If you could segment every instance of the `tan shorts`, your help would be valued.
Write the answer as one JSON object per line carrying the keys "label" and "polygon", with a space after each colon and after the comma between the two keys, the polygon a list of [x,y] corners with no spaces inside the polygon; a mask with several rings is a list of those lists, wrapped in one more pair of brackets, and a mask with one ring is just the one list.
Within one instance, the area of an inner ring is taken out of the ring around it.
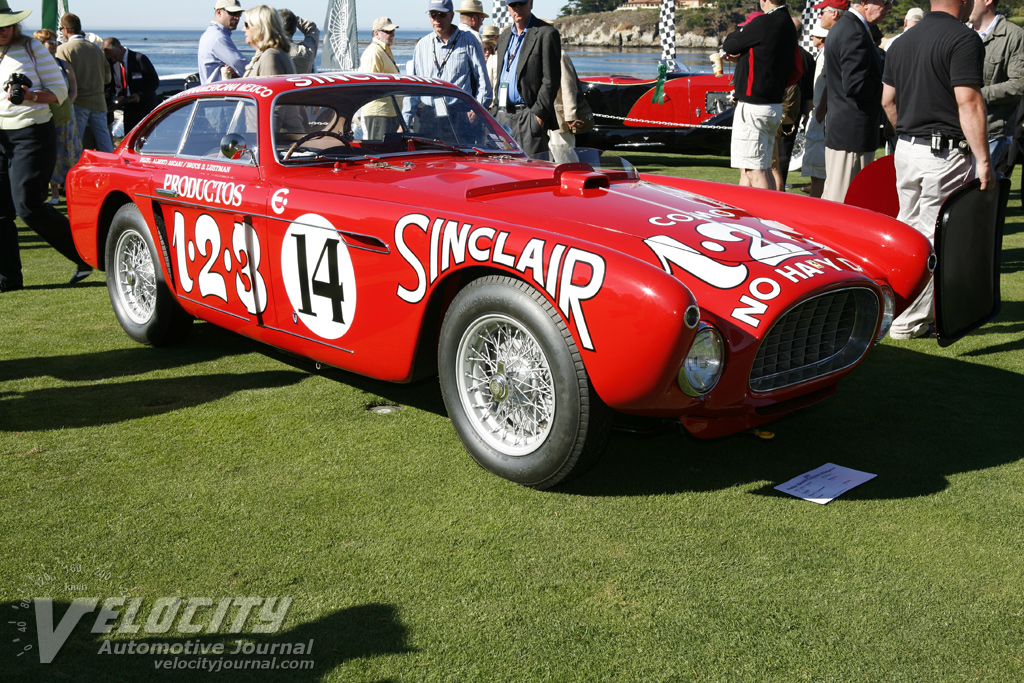
{"label": "tan shorts", "polygon": [[770,170],[776,137],[782,118],[782,103],[762,105],[738,102],[734,111],[731,144],[731,167],[752,170]]}

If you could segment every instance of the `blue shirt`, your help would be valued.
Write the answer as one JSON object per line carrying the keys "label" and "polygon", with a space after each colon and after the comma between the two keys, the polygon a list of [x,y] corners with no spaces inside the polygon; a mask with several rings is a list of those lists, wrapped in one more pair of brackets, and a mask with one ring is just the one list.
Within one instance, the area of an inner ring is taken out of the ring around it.
{"label": "blue shirt", "polygon": [[510,36],[507,50],[502,60],[507,60],[511,57],[511,61],[507,63],[503,61],[503,65],[499,75],[499,82],[508,84],[508,104],[524,104],[523,100],[518,88],[517,78],[519,61],[528,28],[532,18],[532,14],[521,34],[516,34],[514,22],[510,28]]}
{"label": "blue shirt", "polygon": [[244,72],[248,61],[231,39],[231,33],[228,28],[217,22],[212,22],[200,38],[198,53],[198,62],[201,85],[223,80],[220,69],[224,65],[229,65],[240,77]]}
{"label": "blue shirt", "polygon": [[486,69],[481,42],[474,38],[470,33],[456,29],[447,42],[442,40],[433,32],[418,41],[414,51],[413,74],[445,80],[461,88],[470,94],[483,106],[489,106],[492,95],[491,84]]}

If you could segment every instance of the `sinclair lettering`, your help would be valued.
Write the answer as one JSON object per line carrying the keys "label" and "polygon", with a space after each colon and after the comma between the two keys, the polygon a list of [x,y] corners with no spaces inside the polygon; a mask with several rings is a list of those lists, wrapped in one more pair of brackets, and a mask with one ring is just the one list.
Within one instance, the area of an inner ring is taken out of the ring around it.
{"label": "sinclair lettering", "polygon": [[[428,285],[451,268],[467,262],[496,264],[518,271],[548,292],[570,324],[574,325],[584,349],[595,350],[587,325],[582,303],[595,297],[602,288],[606,270],[605,260],[597,254],[540,238],[532,238],[519,250],[511,249],[507,244],[510,233],[487,226],[479,226],[439,217],[432,219],[422,214],[408,214],[397,221],[395,228],[395,242],[399,252],[412,269],[414,276],[414,287],[398,286],[397,295],[404,301],[415,304],[424,300]],[[419,231],[429,237],[429,258],[426,262],[410,248],[408,234]]]}

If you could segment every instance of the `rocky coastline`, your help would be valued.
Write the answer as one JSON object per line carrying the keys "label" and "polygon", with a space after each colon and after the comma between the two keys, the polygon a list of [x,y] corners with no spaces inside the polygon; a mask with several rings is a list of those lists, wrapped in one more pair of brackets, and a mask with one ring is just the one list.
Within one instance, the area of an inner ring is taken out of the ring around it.
{"label": "rocky coastline", "polygon": [[[625,48],[643,48],[660,47],[660,40],[658,32],[658,12],[653,10],[637,10],[633,11],[618,11],[563,17],[555,20],[554,25],[561,35],[563,44],[578,46],[591,46]],[[714,35],[707,36],[689,32],[680,33],[677,25],[676,42],[677,48],[714,48],[719,46],[719,37]]]}

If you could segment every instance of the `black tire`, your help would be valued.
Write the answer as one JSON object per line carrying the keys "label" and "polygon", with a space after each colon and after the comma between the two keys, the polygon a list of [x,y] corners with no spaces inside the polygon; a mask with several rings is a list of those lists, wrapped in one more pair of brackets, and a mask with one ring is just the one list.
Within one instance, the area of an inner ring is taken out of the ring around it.
{"label": "black tire", "polygon": [[452,424],[472,458],[488,471],[518,484],[544,490],[583,473],[597,461],[607,442],[612,414],[593,391],[578,349],[560,314],[541,294],[522,281],[502,276],[489,276],[473,282],[457,294],[444,318],[440,334],[438,360],[441,389]]}
{"label": "black tire", "polygon": [[184,339],[190,331],[192,319],[180,306],[167,286],[150,231],[136,204],[126,204],[119,209],[113,219],[105,244],[106,281],[109,295],[116,317],[128,336],[140,343],[155,346],[163,346],[176,343]]}

